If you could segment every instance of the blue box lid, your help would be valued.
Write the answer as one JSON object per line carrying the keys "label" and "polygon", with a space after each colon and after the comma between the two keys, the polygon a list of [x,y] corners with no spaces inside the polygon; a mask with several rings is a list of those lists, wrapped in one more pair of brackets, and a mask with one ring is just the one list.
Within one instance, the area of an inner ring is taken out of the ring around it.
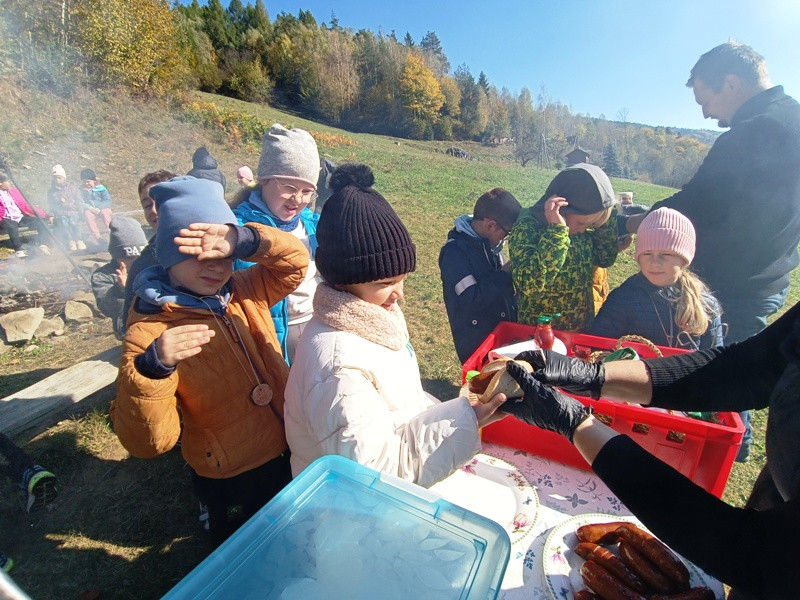
{"label": "blue box lid", "polygon": [[378,472],[341,456],[326,456],[316,460],[163,597],[169,600],[188,598],[307,600],[316,598],[390,600],[496,599],[509,558],[511,542],[505,529],[492,520],[448,502],[423,487]]}

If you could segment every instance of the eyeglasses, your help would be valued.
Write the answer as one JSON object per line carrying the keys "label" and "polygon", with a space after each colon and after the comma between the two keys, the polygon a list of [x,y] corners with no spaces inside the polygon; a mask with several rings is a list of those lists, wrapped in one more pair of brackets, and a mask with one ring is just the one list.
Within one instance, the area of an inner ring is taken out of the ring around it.
{"label": "eyeglasses", "polygon": [[292,198],[298,198],[302,201],[306,202],[310,202],[314,200],[318,197],[318,193],[316,191],[308,189],[301,190],[292,185],[283,183],[275,179],[276,182],[280,190],[280,196],[287,199]]}
{"label": "eyeglasses", "polygon": [[511,229],[507,229],[502,225],[498,222],[497,221],[497,226],[505,233],[506,237],[510,236],[512,232],[513,227],[513,225]]}

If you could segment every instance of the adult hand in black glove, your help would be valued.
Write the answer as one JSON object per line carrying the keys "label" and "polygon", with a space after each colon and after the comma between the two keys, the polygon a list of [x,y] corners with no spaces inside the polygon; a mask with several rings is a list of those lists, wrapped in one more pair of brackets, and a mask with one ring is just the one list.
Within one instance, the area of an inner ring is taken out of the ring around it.
{"label": "adult hand in black glove", "polygon": [[575,430],[591,413],[589,407],[583,405],[579,401],[537,381],[521,367],[513,362],[509,361],[507,367],[509,374],[515,379],[522,389],[524,397],[518,400],[510,399],[501,405],[499,409],[529,424],[564,435],[572,443]]}
{"label": "adult hand in black glove", "polygon": [[577,358],[568,357],[551,350],[534,350],[520,353],[514,359],[528,362],[534,369],[533,377],[540,382],[559,387],[568,392],[577,395],[589,396],[594,399],[599,399],[605,379],[604,367],[602,363],[592,364]]}

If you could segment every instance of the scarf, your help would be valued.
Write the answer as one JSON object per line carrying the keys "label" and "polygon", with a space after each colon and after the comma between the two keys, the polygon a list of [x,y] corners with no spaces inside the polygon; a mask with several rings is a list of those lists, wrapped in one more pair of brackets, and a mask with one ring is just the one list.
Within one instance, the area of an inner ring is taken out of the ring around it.
{"label": "scarf", "polygon": [[396,351],[400,350],[408,344],[409,336],[404,316],[399,306],[395,304],[389,309],[367,302],[348,292],[339,290],[324,282],[317,287],[314,299],[314,316],[325,324],[338,330],[349,332],[369,341]]}
{"label": "scarf", "polygon": [[[160,265],[154,265],[143,270],[136,278],[134,284],[134,292],[141,302],[159,308],[168,303],[172,303],[187,308],[203,308],[214,312],[219,315],[223,315],[230,299],[232,288],[232,281],[230,280],[222,287],[217,295],[201,297],[184,288],[176,288],[169,284],[169,277],[165,269]],[[139,307],[143,308],[140,303]]]}
{"label": "scarf", "polygon": [[260,188],[252,191],[250,195],[249,200],[255,207],[264,212],[266,216],[273,221],[273,226],[282,231],[291,232],[297,228],[300,218],[300,210],[290,221],[284,221],[275,216],[263,200]]}
{"label": "scarf", "polygon": [[[484,239],[476,232],[474,230],[472,226],[472,215],[461,215],[454,220],[454,228],[456,231],[477,239]],[[501,240],[497,245],[490,248],[493,255],[500,255],[506,240]]]}

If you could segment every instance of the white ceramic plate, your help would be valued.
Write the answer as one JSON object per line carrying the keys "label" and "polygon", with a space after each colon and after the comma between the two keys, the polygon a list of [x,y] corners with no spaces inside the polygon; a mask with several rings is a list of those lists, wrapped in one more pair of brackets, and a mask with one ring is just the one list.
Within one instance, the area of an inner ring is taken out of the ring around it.
{"label": "white ceramic plate", "polygon": [[497,522],[506,529],[513,544],[520,541],[528,534],[535,524],[540,503],[536,491],[516,466],[502,459],[485,454],[479,453],[470,461],[444,480],[430,487],[446,500]]}
{"label": "white ceramic plate", "polygon": [[[552,600],[572,600],[575,592],[583,588],[582,580],[578,572],[579,566],[584,561],[571,550],[577,545],[576,529],[583,525],[616,521],[625,521],[630,522],[646,530],[639,520],[631,516],[617,516],[598,513],[586,513],[571,517],[553,528],[546,539],[542,553],[544,582]],[[723,587],[720,582],[708,575],[688,561],[680,557],[689,569],[691,586],[706,586],[713,590],[718,599],[724,599]]]}

